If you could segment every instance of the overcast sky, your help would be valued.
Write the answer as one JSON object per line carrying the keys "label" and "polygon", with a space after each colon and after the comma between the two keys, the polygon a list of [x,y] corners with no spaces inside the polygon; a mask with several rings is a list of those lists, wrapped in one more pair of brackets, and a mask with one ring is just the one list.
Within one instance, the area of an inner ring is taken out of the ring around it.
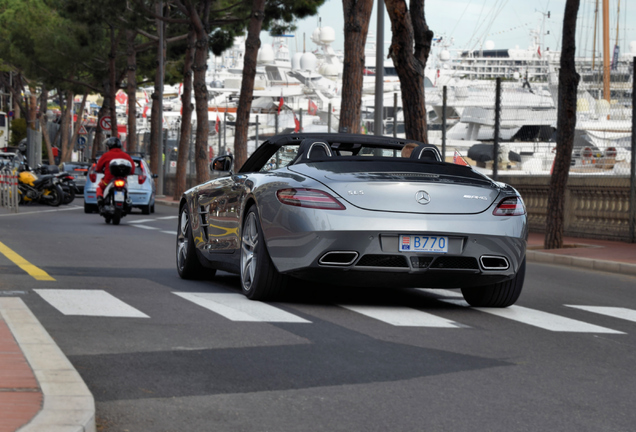
{"label": "overcast sky", "polygon": [[[482,43],[488,40],[493,41],[496,48],[527,48],[530,44],[530,29],[540,29],[544,25],[544,44],[541,49],[559,50],[563,15],[566,0],[425,0],[425,11],[427,22],[437,37],[441,36],[448,40],[452,37],[454,42],[451,49],[478,49]],[[310,39],[311,34],[318,25],[318,18],[322,18],[322,26],[332,27],[336,32],[336,40],[332,46],[337,50],[342,50],[344,41],[342,0],[327,0],[319,10],[319,15],[299,22],[295,38],[289,40],[289,47],[292,52],[303,51],[303,33],[305,37],[307,51],[317,48]],[[615,44],[616,35],[617,15],[619,23],[619,43],[622,53],[629,51],[629,42],[636,40],[636,22],[629,19],[636,16],[636,2],[632,0],[621,0],[620,5],[620,14],[616,14],[619,0],[609,0],[610,8],[611,46]],[[584,55],[583,51],[591,52],[593,37],[595,0],[581,0],[577,30],[577,55]],[[390,20],[384,8],[385,19],[384,42],[391,41]],[[370,24],[370,34],[376,35],[377,21],[376,14],[377,4],[376,0]],[[271,43],[271,38],[263,37],[263,43]],[[599,10],[599,32],[602,18]],[[550,18],[543,18],[550,11]]]}

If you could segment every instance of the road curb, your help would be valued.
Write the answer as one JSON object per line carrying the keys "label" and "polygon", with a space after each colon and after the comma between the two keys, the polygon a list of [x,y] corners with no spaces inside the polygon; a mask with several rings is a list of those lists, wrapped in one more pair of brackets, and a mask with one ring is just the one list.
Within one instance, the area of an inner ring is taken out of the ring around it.
{"label": "road curb", "polygon": [[179,206],[179,202],[175,201],[169,201],[158,199],[156,199],[154,203],[172,207],[177,207]]}
{"label": "road curb", "polygon": [[95,413],[95,405],[93,396],[77,371],[24,302],[19,298],[12,297],[0,299],[0,313],[20,347],[40,386],[43,396],[42,408],[29,423],[19,429],[19,432],[42,432],[46,431],[73,432],[96,432]]}
{"label": "road curb", "polygon": [[576,257],[545,252],[528,250],[526,253],[527,259],[534,262],[563,265],[582,268],[590,270],[604,271],[617,274],[622,274],[636,276],[636,264],[625,263],[613,261],[607,261],[581,257]]}

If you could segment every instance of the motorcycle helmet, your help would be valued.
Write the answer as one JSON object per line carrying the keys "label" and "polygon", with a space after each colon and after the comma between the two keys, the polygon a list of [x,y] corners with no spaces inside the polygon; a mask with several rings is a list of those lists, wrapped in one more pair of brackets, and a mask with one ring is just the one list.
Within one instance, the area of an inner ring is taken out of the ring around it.
{"label": "motorcycle helmet", "polygon": [[114,148],[122,148],[122,145],[121,140],[115,137],[110,137],[106,142],[106,144],[109,150],[111,150]]}

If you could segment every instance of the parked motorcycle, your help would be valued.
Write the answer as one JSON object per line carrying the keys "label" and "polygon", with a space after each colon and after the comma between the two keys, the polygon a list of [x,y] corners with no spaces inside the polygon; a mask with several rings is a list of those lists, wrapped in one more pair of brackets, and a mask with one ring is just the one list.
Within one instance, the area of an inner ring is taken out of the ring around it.
{"label": "parked motorcycle", "polygon": [[51,174],[55,176],[64,194],[62,204],[69,204],[75,199],[76,191],[75,177],[64,171],[60,172],[58,167],[54,165],[40,165],[33,170],[38,174],[46,175]]}
{"label": "parked motorcycle", "polygon": [[[112,221],[113,225],[118,225],[123,217],[132,211],[132,201],[128,194],[128,187],[127,176],[132,172],[133,168],[129,161],[124,159],[115,159],[110,162],[109,167],[110,172],[114,177],[108,185],[104,188],[103,199],[103,204],[99,210],[101,215],[105,218],[106,224]],[[88,175],[95,175],[94,170]]]}
{"label": "parked motorcycle", "polygon": [[28,165],[21,163],[18,169],[18,188],[20,204],[27,204],[33,202],[38,202],[53,206],[59,206],[63,201],[64,197],[64,193],[56,177],[52,174],[44,175],[39,175],[29,169]]}

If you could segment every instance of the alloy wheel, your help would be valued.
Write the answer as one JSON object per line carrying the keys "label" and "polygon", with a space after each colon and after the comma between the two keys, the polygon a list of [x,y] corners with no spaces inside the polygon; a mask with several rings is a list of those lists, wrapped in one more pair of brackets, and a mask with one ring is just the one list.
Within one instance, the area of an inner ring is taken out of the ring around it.
{"label": "alloy wheel", "polygon": [[252,212],[248,215],[244,225],[242,238],[241,253],[241,277],[244,290],[249,292],[252,287],[256,271],[256,267],[258,263],[257,248],[259,240],[259,233],[255,213]]}
{"label": "alloy wheel", "polygon": [[187,257],[188,243],[187,228],[188,230],[189,217],[188,212],[184,210],[181,214],[180,221],[178,237],[177,242],[177,261],[179,268],[181,271],[184,269]]}

